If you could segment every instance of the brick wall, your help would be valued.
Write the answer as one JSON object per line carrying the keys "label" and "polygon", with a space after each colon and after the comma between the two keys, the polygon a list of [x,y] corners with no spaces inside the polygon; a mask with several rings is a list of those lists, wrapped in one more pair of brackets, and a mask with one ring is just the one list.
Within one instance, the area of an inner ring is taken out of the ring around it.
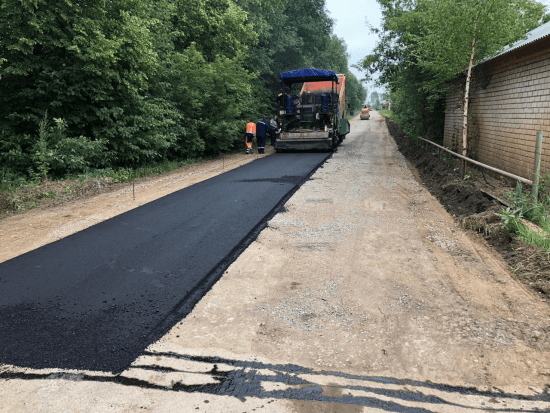
{"label": "brick wall", "polygon": [[[481,162],[532,180],[536,131],[543,130],[543,144],[541,171],[550,173],[550,39],[542,39],[537,42],[489,61],[480,66],[488,83],[485,88],[476,88],[470,102],[471,116],[468,129],[469,156]],[[463,119],[462,92],[457,89],[447,94],[444,136],[444,145],[462,153],[462,123]]]}

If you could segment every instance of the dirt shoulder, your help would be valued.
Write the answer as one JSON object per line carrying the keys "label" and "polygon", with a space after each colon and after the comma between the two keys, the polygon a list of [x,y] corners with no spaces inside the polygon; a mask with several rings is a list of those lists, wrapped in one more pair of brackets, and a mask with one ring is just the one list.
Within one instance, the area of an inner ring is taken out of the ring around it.
{"label": "dirt shoulder", "polygon": [[423,144],[419,147],[400,131],[398,126],[386,117],[386,124],[400,151],[418,172],[418,177],[449,213],[453,215],[465,230],[471,230],[470,234],[484,240],[501,255],[517,278],[548,302],[550,302],[550,253],[542,248],[527,244],[510,231],[502,227],[502,220],[494,214],[506,207],[485,194],[489,193],[505,201],[507,191],[514,191],[515,184],[501,177],[492,176],[480,169],[467,165],[467,171],[471,172],[466,180],[459,175],[459,162],[449,155],[438,156],[434,148],[426,150]]}
{"label": "dirt shoulder", "polygon": [[[77,232],[103,221],[174,192],[238,167],[259,158],[274,153],[273,147],[267,146],[265,155],[239,153],[227,155],[222,158],[210,160],[188,165],[158,176],[139,179],[132,183],[114,184],[101,180],[91,180],[84,185],[76,200],[54,200],[45,203],[38,208],[14,215],[0,220],[0,237],[2,244],[0,251],[0,263]],[[58,183],[51,183],[51,188],[46,188],[47,191],[54,191]]]}

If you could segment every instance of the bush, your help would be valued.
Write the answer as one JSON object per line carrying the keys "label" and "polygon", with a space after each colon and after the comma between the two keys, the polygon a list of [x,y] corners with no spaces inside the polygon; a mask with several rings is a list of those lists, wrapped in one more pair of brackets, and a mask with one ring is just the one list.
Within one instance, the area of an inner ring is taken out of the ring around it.
{"label": "bush", "polygon": [[57,175],[61,175],[71,171],[83,171],[91,165],[97,165],[106,161],[106,140],[101,140],[93,141],[83,136],[75,137],[67,137],[67,123],[62,119],[54,119],[55,126],[51,127],[46,114],[40,123],[38,132],[39,138],[33,146],[33,152],[31,158],[36,169],[44,180],[50,171]]}

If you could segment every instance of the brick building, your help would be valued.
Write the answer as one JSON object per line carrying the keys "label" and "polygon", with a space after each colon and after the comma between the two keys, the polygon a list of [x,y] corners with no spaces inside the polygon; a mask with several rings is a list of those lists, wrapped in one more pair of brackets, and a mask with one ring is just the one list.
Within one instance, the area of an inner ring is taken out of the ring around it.
{"label": "brick building", "polygon": [[[469,156],[481,162],[532,180],[536,131],[543,130],[543,136],[541,173],[550,172],[550,22],[528,33],[527,39],[518,42],[506,49],[500,54],[477,65],[474,72],[475,83],[471,91],[469,107],[471,114],[468,125]],[[446,103],[444,139],[444,145],[462,153],[462,128],[463,114],[462,91],[457,89],[448,93]]]}

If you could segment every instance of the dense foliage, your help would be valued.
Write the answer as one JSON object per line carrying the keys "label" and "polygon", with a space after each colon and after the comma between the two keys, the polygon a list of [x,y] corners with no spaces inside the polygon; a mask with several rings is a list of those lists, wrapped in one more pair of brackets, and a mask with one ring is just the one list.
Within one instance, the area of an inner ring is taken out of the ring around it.
{"label": "dense foliage", "polygon": [[376,49],[363,60],[362,65],[370,76],[378,76],[377,82],[388,86],[391,93],[392,117],[408,135],[413,137],[427,135],[437,139],[441,133],[433,128],[441,124],[442,108],[446,92],[452,87],[457,87],[456,78],[460,79],[459,87],[464,85],[464,79],[457,76],[467,73],[474,39],[475,49],[473,59],[474,65],[486,58],[494,55],[506,45],[514,42],[546,20],[544,5],[532,0],[520,0],[512,2],[504,0],[378,0],[382,8],[383,20],[381,28],[372,30],[379,36]]}
{"label": "dense foliage", "polygon": [[165,160],[180,159],[227,150],[241,142],[244,125],[250,118],[272,113],[279,72],[304,67],[320,67],[348,74],[347,95],[352,107],[359,107],[366,97],[360,82],[348,71],[346,45],[332,33],[332,21],[322,0],[5,0],[0,5],[0,173],[38,176],[57,175],[94,168],[138,165]]}

